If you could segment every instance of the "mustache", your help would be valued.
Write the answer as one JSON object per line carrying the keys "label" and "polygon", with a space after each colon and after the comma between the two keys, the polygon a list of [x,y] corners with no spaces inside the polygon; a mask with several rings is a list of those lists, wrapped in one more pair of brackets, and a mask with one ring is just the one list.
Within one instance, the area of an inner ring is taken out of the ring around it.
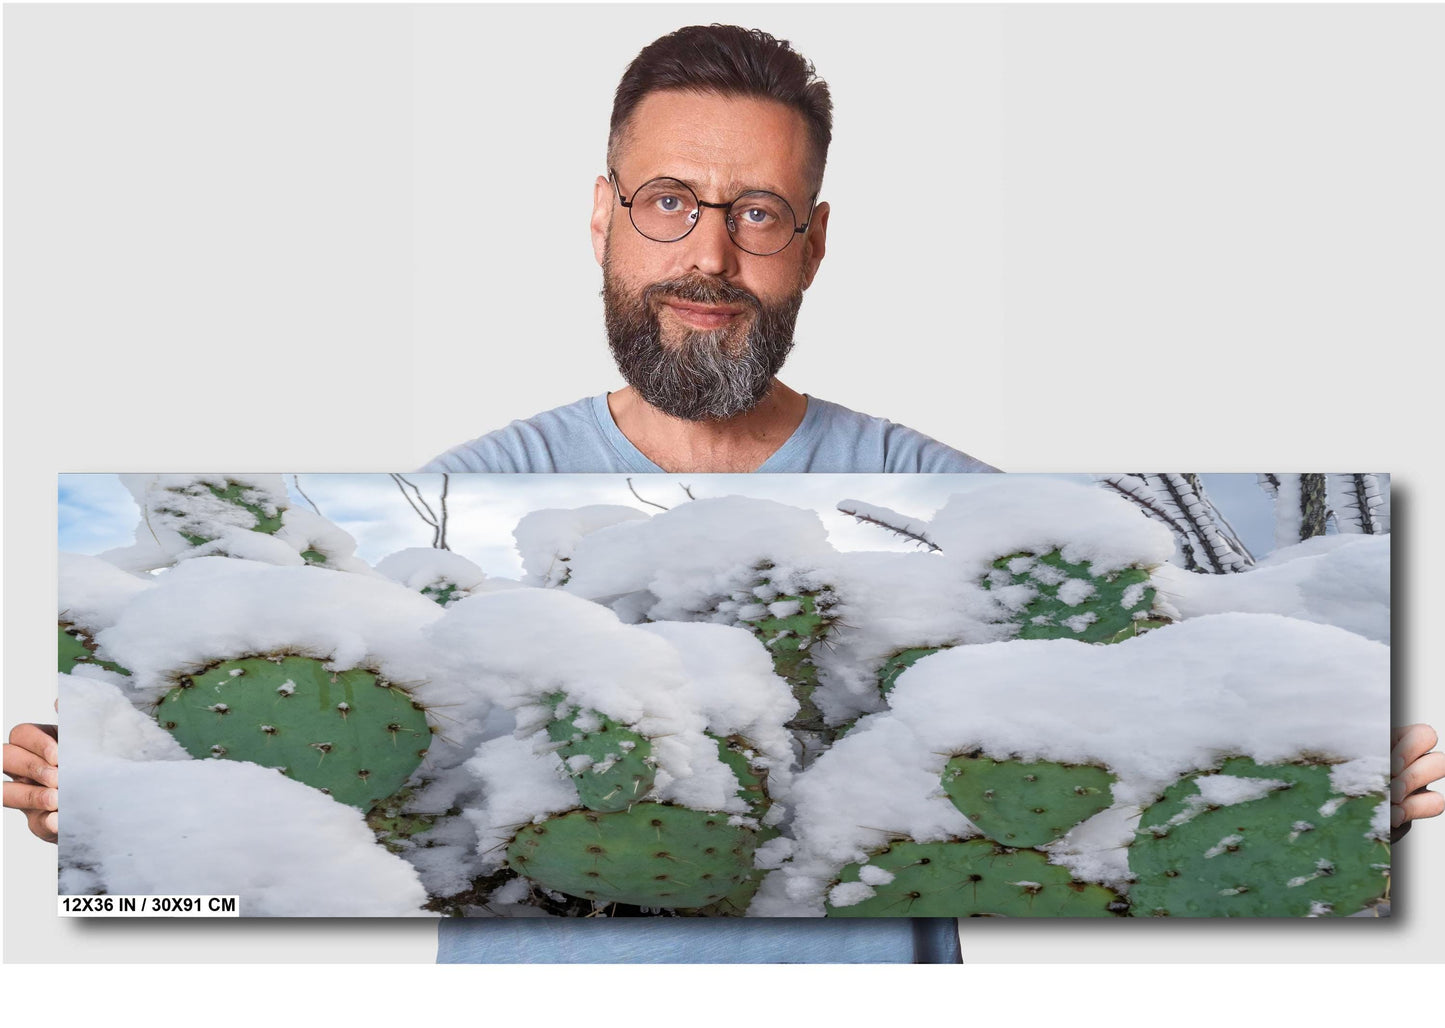
{"label": "mustache", "polygon": [[745,305],[755,314],[761,314],[763,310],[762,302],[748,290],[728,282],[704,276],[690,276],[683,278],[654,283],[643,289],[642,299],[649,309],[655,309],[659,301],[668,298],[689,302],[714,305]]}

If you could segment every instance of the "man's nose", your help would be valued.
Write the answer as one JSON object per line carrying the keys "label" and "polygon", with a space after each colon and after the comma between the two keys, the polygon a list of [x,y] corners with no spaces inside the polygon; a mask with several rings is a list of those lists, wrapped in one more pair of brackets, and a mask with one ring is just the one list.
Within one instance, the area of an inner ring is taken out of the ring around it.
{"label": "man's nose", "polygon": [[729,214],[729,209],[709,206],[698,206],[695,216],[695,223],[688,235],[676,245],[685,247],[690,267],[705,275],[727,278],[738,270],[738,256],[740,252],[731,239],[727,221]]}

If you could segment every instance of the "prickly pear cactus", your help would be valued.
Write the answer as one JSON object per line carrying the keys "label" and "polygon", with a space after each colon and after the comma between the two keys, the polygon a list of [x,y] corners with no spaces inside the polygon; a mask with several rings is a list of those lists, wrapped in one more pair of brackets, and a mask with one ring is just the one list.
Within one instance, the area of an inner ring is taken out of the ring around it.
{"label": "prickly pear cactus", "polygon": [[655,764],[650,743],[645,737],[595,710],[584,710],[567,701],[563,693],[553,693],[543,700],[554,707],[554,717],[545,725],[549,738],[560,745],[557,752],[577,788],[581,803],[587,810],[602,812],[622,811],[633,805],[652,788],[655,780]]}
{"label": "prickly pear cactus", "polygon": [[[766,772],[750,761],[751,749],[745,739],[714,737],[720,759],[735,773],[737,793],[749,806],[748,817],[635,799],[651,789],[652,763],[634,760],[615,775],[623,760],[594,777],[585,761],[574,777],[582,807],[522,828],[507,847],[508,867],[543,887],[599,905],[621,904],[700,915],[739,916],[744,913],[765,872],[753,868],[753,855],[758,846],[779,834],[760,823],[770,804],[766,789]],[[602,746],[610,759],[619,742],[637,741],[629,756],[643,753],[648,740],[591,711],[579,712],[556,694],[544,698],[557,703],[561,715],[548,724],[549,737],[566,736],[579,756],[588,756]],[[648,786],[640,788],[635,776],[646,771]],[[588,732],[576,733],[578,720]]]}
{"label": "prickly pear cactus", "polygon": [[924,657],[951,647],[933,646],[931,647],[912,647],[901,650],[888,658],[878,672],[878,682],[880,694],[886,697],[891,691],[900,675]]}
{"label": "prickly pear cactus", "polygon": [[787,726],[803,740],[805,752],[815,754],[830,745],[836,733],[827,726],[812,697],[818,686],[818,670],[812,658],[813,647],[824,642],[836,621],[837,598],[830,588],[787,593],[780,591],[768,576],[773,566],[764,562],[755,569],[759,576],[751,592],[736,593],[721,609],[733,613],[739,625],[748,629],[762,642],[772,657],[775,672],[789,683],[800,710]]}
{"label": "prickly pear cactus", "polygon": [[1132,567],[1104,574],[1093,574],[1089,563],[1069,563],[1057,549],[1041,556],[1030,553],[1015,554],[994,560],[991,573],[982,580],[983,588],[998,592],[1004,605],[1014,612],[1014,620],[1020,627],[1018,639],[1075,639],[1091,643],[1118,642],[1169,622],[1154,610],[1155,591],[1145,568]]}
{"label": "prickly pear cactus", "polygon": [[943,788],[956,807],[989,838],[1009,847],[1038,847],[1059,838],[1083,821],[1112,805],[1112,776],[1101,767],[1044,762],[998,761],[974,753],[953,757],[946,765],[942,778]]}
{"label": "prickly pear cactus", "polygon": [[576,810],[524,828],[507,848],[510,867],[543,886],[598,903],[624,903],[656,908],[700,908],[719,903],[746,886],[758,873],[752,869],[752,856],[760,837],[754,829],[732,823],[729,815],[657,803],[640,803],[629,810],[610,813]]}
{"label": "prickly pear cactus", "polygon": [[750,758],[752,751],[747,741],[738,736],[723,738],[713,736],[717,742],[720,758],[732,771],[738,782],[737,795],[747,803],[751,816],[761,818],[771,806],[771,800],[766,789],[766,771],[753,764]]}
{"label": "prickly pear cactus", "polygon": [[442,579],[421,589],[421,594],[431,599],[443,608],[450,606],[453,602],[463,597],[457,595],[459,588],[456,583]]}
{"label": "prickly pear cactus", "polygon": [[1241,757],[1225,762],[1220,775],[1259,781],[1256,798],[1221,805],[1207,801],[1199,786],[1205,774],[1190,775],[1169,788],[1160,801],[1144,811],[1129,856],[1129,868],[1138,880],[1129,888],[1135,916],[1244,917],[1350,915],[1388,892],[1389,844],[1371,837],[1371,819],[1383,795],[1343,797],[1332,790],[1327,765],[1260,765]]}
{"label": "prickly pear cactus", "polygon": [[[407,849],[413,839],[429,831],[437,822],[439,814],[420,812],[410,809],[415,800],[416,789],[410,786],[403,786],[397,792],[378,801],[367,813],[366,822],[376,835],[379,842],[392,852],[402,852]],[[442,812],[440,816],[456,816],[461,811],[454,809]]]}
{"label": "prickly pear cactus", "polygon": [[62,673],[68,674],[79,664],[95,666],[126,675],[131,673],[118,664],[100,657],[92,639],[86,632],[62,621],[58,627],[58,670]]}
{"label": "prickly pear cactus", "polygon": [[163,517],[192,547],[213,541],[215,500],[243,511],[251,517],[245,527],[263,534],[273,535],[281,528],[284,509],[263,491],[249,485],[226,478],[223,486],[205,480],[197,481],[185,486],[167,487],[151,505],[151,511]]}
{"label": "prickly pear cactus", "polygon": [[274,768],[345,803],[365,810],[399,790],[424,759],[432,737],[423,706],[405,690],[364,669],[329,671],[319,659],[295,656],[261,656],[225,661],[184,679],[159,702],[155,717],[194,756],[245,760]]}
{"label": "prickly pear cactus", "polygon": [[866,864],[847,864],[830,892],[825,911],[831,917],[936,917],[983,916],[1026,917],[1096,917],[1125,916],[1129,906],[1117,893],[1101,885],[1076,882],[1066,868],[1048,863],[1047,856],[1034,850],[1015,850],[984,839],[925,843],[900,841],[870,855]]}

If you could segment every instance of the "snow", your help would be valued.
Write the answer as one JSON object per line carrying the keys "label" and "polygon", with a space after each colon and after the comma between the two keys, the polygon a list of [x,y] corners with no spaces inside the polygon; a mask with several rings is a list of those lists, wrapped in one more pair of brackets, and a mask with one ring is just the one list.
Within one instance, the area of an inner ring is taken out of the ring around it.
{"label": "snow", "polygon": [[290,508],[282,515],[282,525],[275,534],[275,539],[288,546],[299,555],[312,549],[325,557],[324,568],[331,570],[369,575],[374,573],[371,567],[355,556],[357,544],[355,538],[323,517],[311,511],[300,508]]}
{"label": "snow", "polygon": [[880,867],[869,865],[863,865],[859,871],[859,877],[861,881],[869,885],[875,886],[888,884],[895,878],[894,874]]}
{"label": "snow", "polygon": [[[108,681],[75,674],[59,676],[60,714],[64,718],[67,798],[66,817],[70,816],[69,798],[70,774],[90,762],[111,759],[143,761],[190,760],[190,756],[173,736],[135,708],[113,682],[122,676],[107,675]],[[100,671],[92,667],[84,671]]]}
{"label": "snow", "polygon": [[656,620],[691,619],[737,589],[753,589],[758,564],[778,564],[766,577],[776,582],[787,582],[793,569],[804,569],[834,553],[818,514],[769,500],[731,496],[692,501],[642,521],[620,523],[594,532],[579,540],[572,555],[572,576],[565,588],[575,595],[600,602],[644,591],[657,598],[647,615]]}
{"label": "snow", "polygon": [[290,653],[320,658],[337,670],[367,666],[398,682],[424,679],[420,629],[443,615],[440,607],[420,595],[400,590],[381,577],[350,575],[313,567],[282,567],[236,559],[202,556],[174,567],[129,604],[115,623],[98,634],[96,644],[133,673],[133,688],[151,700],[176,685],[178,677],[222,660],[251,655]]}
{"label": "snow", "polygon": [[875,890],[865,883],[860,882],[842,883],[829,890],[829,902],[835,907],[844,907],[855,905],[876,895]]}
{"label": "snow", "polygon": [[153,580],[127,573],[106,560],[81,554],[61,553],[59,557],[58,596],[59,619],[92,635],[113,624],[127,605],[141,593],[155,586]]}
{"label": "snow", "polygon": [[[431,547],[414,547],[395,552],[380,560],[374,569],[377,573],[410,589],[420,592],[429,589],[437,593],[451,587],[447,607],[469,596],[484,591],[488,579],[482,569],[466,557],[448,550]],[[521,583],[510,583],[515,587]]]}
{"label": "snow", "polygon": [[519,521],[513,533],[525,573],[524,582],[533,585],[558,585],[565,579],[569,559],[580,541],[589,534],[613,525],[635,520],[647,520],[648,514],[634,508],[620,505],[591,505],[573,509],[547,509],[530,512]]}
{"label": "snow", "polygon": [[948,559],[957,561],[981,578],[996,558],[1022,551],[1040,555],[1058,547],[1069,563],[1089,562],[1097,575],[1135,565],[1150,567],[1166,562],[1174,551],[1174,538],[1168,528],[1143,516],[1135,505],[1103,490],[1071,483],[1031,477],[1001,480],[953,497],[933,516],[928,532]]}
{"label": "snow", "polygon": [[1221,612],[1246,612],[1275,613],[1302,620],[1335,626],[1386,644],[1390,643],[1390,536],[1338,535],[1318,537],[1282,548],[1248,572],[1220,575],[1191,574],[1171,566],[1157,570],[1154,577],[1172,605],[1186,618]]}

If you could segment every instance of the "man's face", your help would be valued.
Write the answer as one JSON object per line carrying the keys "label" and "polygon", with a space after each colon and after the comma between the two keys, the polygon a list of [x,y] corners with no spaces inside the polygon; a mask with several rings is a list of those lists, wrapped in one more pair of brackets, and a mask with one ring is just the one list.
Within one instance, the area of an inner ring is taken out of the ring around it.
{"label": "man's face", "polygon": [[[804,289],[811,283],[823,255],[828,205],[815,208],[809,230],[771,256],[755,256],[737,247],[730,238],[723,209],[702,208],[696,225],[684,239],[668,243],[653,241],[636,232],[607,178],[597,179],[591,225],[595,253],[604,270],[604,296],[609,341],[623,375],[644,400],[668,414],[688,420],[723,419],[749,410],[763,398],[792,344],[793,327]],[[670,177],[686,183],[702,202],[727,203],[749,190],[768,190],[786,199],[800,222],[806,218],[814,187],[807,174],[809,151],[805,124],[800,114],[774,101],[669,91],[648,94],[634,111],[614,166],[624,198],[653,178]]]}

